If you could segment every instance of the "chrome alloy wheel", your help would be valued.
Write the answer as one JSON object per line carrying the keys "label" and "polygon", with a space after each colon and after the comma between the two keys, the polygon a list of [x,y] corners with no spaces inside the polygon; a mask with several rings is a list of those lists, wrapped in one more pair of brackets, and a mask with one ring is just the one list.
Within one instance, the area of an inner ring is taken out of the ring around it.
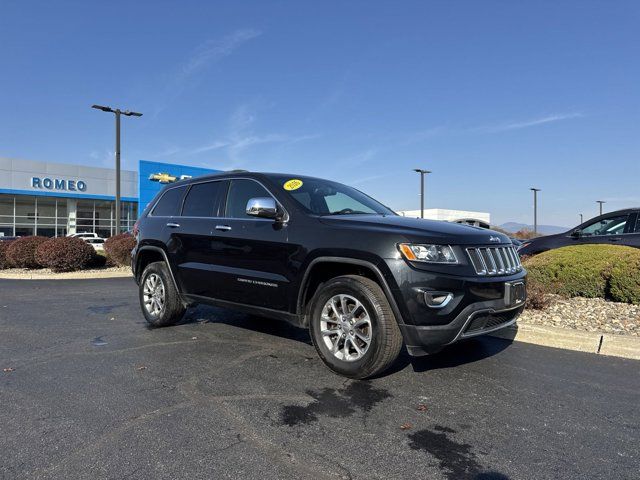
{"label": "chrome alloy wheel", "polygon": [[144,306],[148,313],[154,317],[160,315],[160,314],[164,308],[165,302],[165,288],[161,278],[157,273],[152,273],[146,278],[143,289],[143,296]]}
{"label": "chrome alloy wheel", "polygon": [[328,300],[323,308],[321,316],[320,327],[322,338],[326,346],[337,359],[350,362],[361,359],[370,347],[372,335],[372,324],[368,313],[360,301],[350,295],[340,294],[334,296]]}

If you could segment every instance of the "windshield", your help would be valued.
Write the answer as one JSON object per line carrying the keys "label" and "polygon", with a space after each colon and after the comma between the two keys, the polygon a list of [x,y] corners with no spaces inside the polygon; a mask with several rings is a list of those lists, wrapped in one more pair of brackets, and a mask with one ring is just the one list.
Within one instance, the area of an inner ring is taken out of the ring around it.
{"label": "windshield", "polygon": [[340,215],[363,214],[396,215],[393,211],[361,192],[351,187],[338,183],[320,179],[307,177],[273,176],[272,180],[281,187],[283,192],[287,194],[308,212],[317,215]]}

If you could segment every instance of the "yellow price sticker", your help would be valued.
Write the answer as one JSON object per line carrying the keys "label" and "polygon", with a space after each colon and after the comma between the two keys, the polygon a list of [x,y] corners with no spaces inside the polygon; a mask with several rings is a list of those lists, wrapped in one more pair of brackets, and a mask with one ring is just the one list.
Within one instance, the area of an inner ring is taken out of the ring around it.
{"label": "yellow price sticker", "polygon": [[290,191],[296,190],[300,188],[303,184],[302,180],[296,179],[292,179],[285,182],[283,186],[285,190]]}

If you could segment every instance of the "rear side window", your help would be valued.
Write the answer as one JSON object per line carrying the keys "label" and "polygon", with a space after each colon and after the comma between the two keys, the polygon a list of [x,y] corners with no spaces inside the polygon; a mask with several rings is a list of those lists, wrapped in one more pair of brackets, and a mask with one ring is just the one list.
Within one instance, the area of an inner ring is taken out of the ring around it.
{"label": "rear side window", "polygon": [[226,217],[231,218],[254,218],[246,215],[246,207],[248,202],[251,198],[262,197],[269,197],[273,196],[261,185],[253,180],[242,179],[232,180],[227,198],[226,211]]}
{"label": "rear side window", "polygon": [[218,216],[218,207],[223,193],[225,182],[219,181],[193,184],[189,190],[185,199],[182,214],[183,216],[206,217],[214,217]]}
{"label": "rear side window", "polygon": [[181,187],[178,187],[167,190],[162,196],[153,209],[151,213],[152,216],[179,216],[180,214],[181,205],[183,196],[186,189],[186,185]]}

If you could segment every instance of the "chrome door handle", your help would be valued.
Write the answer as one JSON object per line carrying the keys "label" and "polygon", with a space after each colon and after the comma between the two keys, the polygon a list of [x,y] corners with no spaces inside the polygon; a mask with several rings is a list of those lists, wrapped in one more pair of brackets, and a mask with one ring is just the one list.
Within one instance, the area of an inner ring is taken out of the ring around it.
{"label": "chrome door handle", "polygon": [[215,229],[221,231],[229,231],[233,228],[227,225],[216,225]]}
{"label": "chrome door handle", "polygon": [[178,228],[181,226],[177,223],[174,223],[170,222],[166,224],[167,227],[174,228]]}

